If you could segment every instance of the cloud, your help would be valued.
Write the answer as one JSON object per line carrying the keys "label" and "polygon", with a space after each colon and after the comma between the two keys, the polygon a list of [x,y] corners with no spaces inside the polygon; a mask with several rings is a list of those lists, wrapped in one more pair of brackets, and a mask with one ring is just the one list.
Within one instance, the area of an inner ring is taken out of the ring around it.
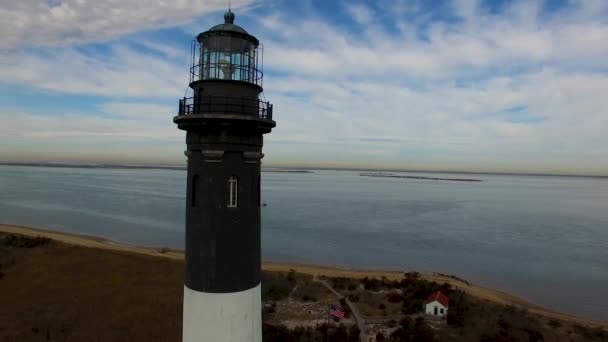
{"label": "cloud", "polygon": [[171,122],[173,107],[134,102],[124,103],[109,102],[101,106],[102,115],[89,115],[74,113],[67,113],[60,115],[43,115],[14,110],[0,112],[0,119],[5,124],[0,127],[0,135],[8,135],[17,136],[26,139],[48,140],[50,144],[57,139],[90,138],[98,140],[107,138],[127,140],[149,139],[156,140],[169,140],[178,141],[183,134],[174,128]]}
{"label": "cloud", "polygon": [[0,127],[0,160],[19,161],[103,162],[142,163],[183,163],[184,132],[177,130],[171,122],[173,107],[154,105],[144,102],[107,102],[100,107],[101,115],[92,115],[77,113],[67,113],[60,115],[46,115],[34,114],[14,109],[0,111],[0,119],[3,123]]}
{"label": "cloud", "polygon": [[[598,14],[581,14],[587,12],[586,2],[554,12],[548,19],[539,19],[537,6],[531,13],[527,2],[518,2],[497,15],[481,11],[476,1],[456,1],[455,13],[464,18],[465,22],[436,21],[429,25],[416,28],[416,35],[399,32],[379,32],[377,25],[362,25],[363,34],[356,30],[335,26],[317,18],[287,21],[285,17],[273,17],[270,27],[282,27],[277,38],[265,42],[268,51],[267,66],[283,72],[321,76],[334,81],[348,77],[373,78],[386,78],[390,76],[424,81],[460,78],[471,74],[475,75],[501,72],[500,68],[509,73],[518,68],[533,68],[539,65],[566,65],[589,68],[602,68],[604,56],[608,54],[608,27]],[[397,26],[408,23],[409,17],[393,17],[386,20]],[[608,15],[608,5],[600,8],[602,15]],[[358,8],[362,5],[348,4],[348,9]],[[268,25],[267,21],[261,19],[261,25]]]}
{"label": "cloud", "polygon": [[[73,47],[40,51],[25,50],[6,54],[0,57],[3,66],[0,69],[0,77],[5,83],[35,87],[39,89],[72,94],[84,94],[123,97],[162,97],[178,99],[188,83],[187,51],[183,51],[182,58],[176,58],[182,63],[174,63],[166,58],[145,53],[136,47],[122,43],[109,44],[105,53],[91,54]],[[165,47],[165,53],[173,54],[172,49]],[[149,44],[142,40],[139,44]]]}
{"label": "cloud", "polygon": [[346,6],[347,11],[351,14],[354,20],[361,25],[366,25],[370,23],[374,18],[374,14],[372,10],[368,6],[361,4],[348,3]]}
{"label": "cloud", "polygon": [[[264,14],[248,16],[252,31],[264,45],[265,95],[274,105],[278,127],[265,138],[266,165],[304,165],[393,167],[501,171],[608,173],[608,113],[608,77],[604,60],[608,53],[608,2],[571,1],[561,7],[546,9],[546,2],[511,1],[496,9],[487,8],[487,2],[453,1],[442,17],[423,1],[389,3],[399,15],[383,16],[379,3],[345,3],[339,6],[349,24],[305,9],[293,13],[281,6],[256,9]],[[81,113],[42,117],[26,110],[1,109],[0,159],[18,144],[23,152],[31,141],[43,143],[45,151],[55,147],[68,148],[70,156],[80,155],[79,149],[70,145],[86,141],[81,147],[110,159],[112,150],[125,146],[118,159],[132,155],[165,162],[182,162],[183,134],[170,122],[177,103],[187,85],[188,50],[148,37],[117,39],[103,44],[103,54],[93,53],[89,46],[72,44],[96,39],[85,34],[83,40],[61,37],[61,29],[49,29],[55,33],[49,42],[65,47],[18,49],[0,56],[0,78],[3,82],[71,96],[85,94],[101,99],[97,114]],[[146,29],[147,21],[141,19],[132,27],[121,24],[108,37]],[[166,18],[179,17],[179,9],[167,11]],[[161,11],[162,5],[145,11]]]}
{"label": "cloud", "polygon": [[[3,38],[0,42],[0,47],[33,46],[64,46],[89,42],[102,42],[123,35],[150,29],[157,29],[163,27],[172,27],[187,23],[203,14],[226,9],[226,0],[179,0],[173,1],[151,0],[146,1],[130,0],[110,0],[98,1],[76,0],[55,0],[53,1],[5,1],[0,7],[0,30],[3,34]],[[232,4],[233,9],[253,4],[252,0],[234,0]]]}
{"label": "cloud", "polygon": [[[541,3],[516,2],[497,13],[490,12],[475,1],[454,1],[458,21],[436,21],[417,29],[417,33],[399,31],[379,34],[376,28],[362,25],[363,34],[338,25],[330,25],[319,18],[306,18],[281,24],[281,17],[272,17],[272,26],[287,28],[265,40],[267,68],[282,77],[266,80],[269,98],[281,101],[275,108],[279,127],[268,139],[284,141],[292,137],[290,149],[299,141],[320,154],[339,154],[351,148],[359,152],[350,162],[365,165],[365,160],[375,160],[378,150],[365,151],[371,144],[382,145],[383,162],[411,166],[431,165],[428,156],[444,161],[442,168],[556,169],[559,165],[570,172],[585,170],[608,173],[608,162],[597,160],[598,156],[608,159],[608,140],[602,132],[608,128],[607,100],[601,93],[608,91],[608,79],[603,60],[608,51],[607,7],[597,3],[575,2],[549,13],[543,13]],[[407,17],[395,18],[395,27],[407,27]],[[515,107],[523,107],[527,110],[516,115],[509,110]]]}

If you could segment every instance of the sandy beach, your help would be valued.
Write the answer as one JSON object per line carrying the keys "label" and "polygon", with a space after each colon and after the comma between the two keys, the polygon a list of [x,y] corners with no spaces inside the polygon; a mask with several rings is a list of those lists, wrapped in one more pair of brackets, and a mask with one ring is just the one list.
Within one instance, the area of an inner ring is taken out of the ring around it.
{"label": "sandy beach", "polygon": [[[87,247],[136,253],[177,260],[181,260],[185,257],[182,251],[120,244],[103,238],[45,230],[22,226],[4,225],[0,224],[0,231],[28,236],[41,236],[50,238],[64,243]],[[446,282],[469,293],[477,298],[501,304],[518,306],[526,309],[533,313],[552,318],[594,327],[602,327],[608,330],[608,322],[583,318],[572,315],[561,313],[535,305],[519,297],[493,289],[486,288],[457,279],[435,274],[421,274],[424,278],[442,283]],[[261,267],[267,271],[288,271],[292,269],[302,273],[321,276],[358,278],[369,277],[385,277],[392,280],[403,278],[403,272],[378,270],[348,269],[323,266],[265,261]]]}

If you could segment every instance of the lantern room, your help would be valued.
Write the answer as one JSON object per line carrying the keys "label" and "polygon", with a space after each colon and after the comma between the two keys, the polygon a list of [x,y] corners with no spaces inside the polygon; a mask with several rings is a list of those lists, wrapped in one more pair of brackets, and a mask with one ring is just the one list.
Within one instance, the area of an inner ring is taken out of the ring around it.
{"label": "lantern room", "polygon": [[229,10],[224,15],[224,24],[217,25],[198,35],[192,49],[192,57],[191,82],[206,80],[228,80],[246,82],[261,87],[263,72],[257,67],[262,65],[260,60],[262,56],[260,45],[258,39],[251,35],[243,28],[234,24],[235,15]]}

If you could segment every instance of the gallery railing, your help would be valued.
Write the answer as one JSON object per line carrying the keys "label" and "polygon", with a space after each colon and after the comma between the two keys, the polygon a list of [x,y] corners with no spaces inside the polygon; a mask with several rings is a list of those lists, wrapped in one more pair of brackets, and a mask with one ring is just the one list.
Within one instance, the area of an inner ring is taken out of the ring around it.
{"label": "gallery railing", "polygon": [[272,120],[272,115],[273,105],[268,102],[262,101],[258,99],[254,99],[214,96],[203,96],[197,97],[184,98],[179,101],[179,115],[206,114],[239,114],[257,116],[260,118]]}

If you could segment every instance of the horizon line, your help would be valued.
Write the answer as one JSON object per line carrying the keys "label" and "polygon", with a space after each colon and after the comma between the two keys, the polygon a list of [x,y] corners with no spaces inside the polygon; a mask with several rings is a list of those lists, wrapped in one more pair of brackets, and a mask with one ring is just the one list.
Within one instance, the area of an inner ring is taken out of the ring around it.
{"label": "horizon line", "polygon": [[[571,177],[602,178],[608,178],[608,175],[596,174],[552,173],[544,172],[518,172],[496,171],[475,171],[453,170],[435,170],[396,168],[389,167],[387,168],[371,167],[348,167],[300,166],[273,166],[269,165],[261,169],[306,170],[356,171],[379,171],[402,172],[437,173],[462,174],[493,175],[534,176]],[[114,163],[98,163],[76,162],[20,162],[0,161],[0,166],[48,167],[69,168],[97,168],[101,169],[105,168],[112,169],[153,169],[176,170],[187,170],[187,165],[171,164],[136,164]]]}

